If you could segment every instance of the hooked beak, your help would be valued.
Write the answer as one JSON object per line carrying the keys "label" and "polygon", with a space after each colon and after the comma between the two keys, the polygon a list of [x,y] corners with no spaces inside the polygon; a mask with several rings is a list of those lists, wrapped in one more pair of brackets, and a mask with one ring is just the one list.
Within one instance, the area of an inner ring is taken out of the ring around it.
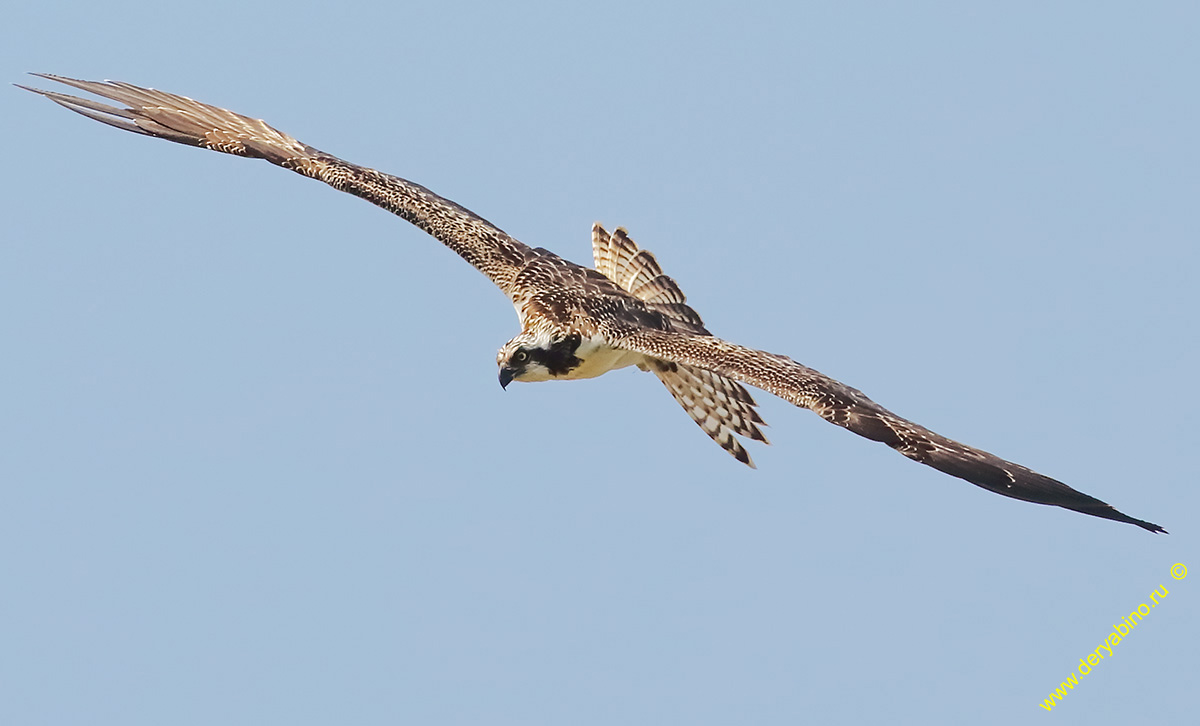
{"label": "hooked beak", "polygon": [[507,388],[507,387],[512,381],[514,377],[514,370],[508,367],[501,367],[499,373],[499,382],[503,390]]}

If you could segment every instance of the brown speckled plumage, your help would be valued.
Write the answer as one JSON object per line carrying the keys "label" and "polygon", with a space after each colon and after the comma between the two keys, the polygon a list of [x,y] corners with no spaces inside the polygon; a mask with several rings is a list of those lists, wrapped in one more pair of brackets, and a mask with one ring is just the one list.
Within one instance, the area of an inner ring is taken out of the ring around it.
{"label": "brown speckled plumage", "polygon": [[[656,375],[693,420],[716,442],[740,461],[753,467],[752,459],[736,435],[767,443],[757,424],[765,424],[755,409],[753,397],[738,383],[703,368],[656,359],[646,362],[642,367]],[[699,335],[710,335],[699,316],[686,302],[686,298],[673,279],[664,275],[652,253],[638,247],[621,227],[610,234],[598,223],[592,229],[593,254],[597,270],[671,320],[677,330]]]}
{"label": "brown speckled plumage", "polygon": [[674,281],[663,274],[652,254],[639,249],[620,228],[611,235],[598,225],[592,230],[596,270],[575,265],[546,250],[524,245],[477,215],[415,183],[345,161],[300,142],[259,120],[172,94],[118,82],[93,82],[35,74],[127,105],[122,108],[51,91],[28,88],[80,114],[127,131],[240,156],[263,159],[362,198],[396,214],[431,234],[491,279],[514,301],[523,331],[500,351],[501,381],[589,377],[632,364],[654,373],[708,435],[742,462],[751,463],[736,435],[764,441],[753,399],[739,381],[777,395],[863,437],[885,443],[911,459],[1000,494],[1032,502],[1054,505],[1161,533],[1159,525],[1129,517],[1101,501],[1029,469],[939,435],[891,413],[856,390],[788,358],[739,346],[711,336]]}

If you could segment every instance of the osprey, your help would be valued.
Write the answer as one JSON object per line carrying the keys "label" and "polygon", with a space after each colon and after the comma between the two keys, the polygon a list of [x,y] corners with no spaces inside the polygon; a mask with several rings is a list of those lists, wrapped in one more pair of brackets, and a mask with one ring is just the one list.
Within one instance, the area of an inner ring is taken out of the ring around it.
{"label": "osprey", "polygon": [[339,159],[254,119],[181,96],[114,81],[92,82],[42,74],[35,74],[126,105],[122,108],[57,92],[28,88],[75,112],[120,129],[234,155],[262,159],[360,197],[399,216],[432,235],[488,277],[513,301],[522,331],[500,349],[497,359],[501,387],[516,381],[571,380],[599,376],[611,370],[634,365],[657,376],[704,432],[741,462],[754,466],[737,435],[766,443],[754,400],[741,383],[765,390],[861,436],[885,444],[909,458],[1002,495],[1031,502],[1057,506],[1102,518],[1133,524],[1152,532],[1166,532],[1161,526],[1125,515],[1106,503],[1027,468],[947,438],[888,411],[859,391],[788,358],[734,344],[712,336],[673,279],[663,274],[653,255],[637,246],[622,228],[610,234],[597,223],[592,230],[595,270],[576,265],[547,250],[528,247],[469,210],[413,182]]}

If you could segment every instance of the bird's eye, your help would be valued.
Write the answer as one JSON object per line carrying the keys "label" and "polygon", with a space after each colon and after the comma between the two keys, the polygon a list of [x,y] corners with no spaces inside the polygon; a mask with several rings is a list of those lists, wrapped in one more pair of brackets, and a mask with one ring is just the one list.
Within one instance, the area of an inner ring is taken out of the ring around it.
{"label": "bird's eye", "polygon": [[529,355],[527,351],[523,349],[519,349],[512,355],[512,360],[517,363],[523,363],[527,361],[529,357]]}

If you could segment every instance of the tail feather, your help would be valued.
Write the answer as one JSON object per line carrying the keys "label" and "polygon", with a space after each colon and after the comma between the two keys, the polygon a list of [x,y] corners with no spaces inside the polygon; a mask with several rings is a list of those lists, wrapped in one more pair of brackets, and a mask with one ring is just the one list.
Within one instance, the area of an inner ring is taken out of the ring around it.
{"label": "tail feather", "polygon": [[[754,464],[737,435],[768,444],[759,426],[765,424],[755,408],[756,404],[750,393],[740,383],[703,368],[655,360],[647,369],[658,377],[679,404],[707,435],[737,459],[753,468]],[[686,302],[686,297],[673,279],[663,273],[653,254],[639,247],[621,227],[610,234],[598,223],[593,228],[593,251],[597,270],[658,312],[669,318],[677,329],[698,335],[709,336],[700,316]]]}

